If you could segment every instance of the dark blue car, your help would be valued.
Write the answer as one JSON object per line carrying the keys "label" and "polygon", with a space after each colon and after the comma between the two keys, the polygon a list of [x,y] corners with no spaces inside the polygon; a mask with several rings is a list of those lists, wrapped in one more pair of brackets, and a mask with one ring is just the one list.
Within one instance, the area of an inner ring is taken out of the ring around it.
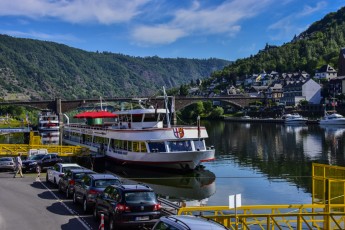
{"label": "dark blue car", "polygon": [[65,193],[66,194],[66,198],[69,198],[73,196],[74,192],[74,188],[75,184],[80,182],[85,175],[89,174],[93,174],[97,173],[93,171],[88,169],[70,169],[65,172],[65,174],[60,178],[58,186],[59,192]]}
{"label": "dark blue car", "polygon": [[109,185],[117,185],[121,184],[121,182],[118,177],[115,176],[111,174],[88,174],[84,176],[80,182],[75,184],[74,189],[73,202],[76,203],[82,203],[83,205],[83,210],[86,214],[90,209],[94,207],[96,195],[100,193]]}

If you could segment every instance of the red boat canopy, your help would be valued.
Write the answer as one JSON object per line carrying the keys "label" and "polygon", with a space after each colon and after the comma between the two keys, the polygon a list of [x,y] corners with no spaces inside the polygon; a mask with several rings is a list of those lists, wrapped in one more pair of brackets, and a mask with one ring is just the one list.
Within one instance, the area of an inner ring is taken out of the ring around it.
{"label": "red boat canopy", "polygon": [[74,118],[114,118],[119,116],[117,115],[107,111],[85,111],[87,112],[83,112],[74,116]]}

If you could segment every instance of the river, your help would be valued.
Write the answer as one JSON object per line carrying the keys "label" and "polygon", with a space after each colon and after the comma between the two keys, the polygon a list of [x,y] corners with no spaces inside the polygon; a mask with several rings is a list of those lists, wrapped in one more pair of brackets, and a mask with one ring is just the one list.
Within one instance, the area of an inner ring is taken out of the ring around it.
{"label": "river", "polygon": [[223,121],[204,121],[203,125],[207,128],[209,136],[206,144],[215,146],[216,152],[216,159],[211,162],[204,163],[205,170],[185,175],[179,175],[153,171],[128,169],[120,169],[115,173],[147,184],[154,188],[157,193],[172,200],[183,201],[189,205],[228,205],[230,195],[241,194],[242,200],[242,205],[296,204],[308,204],[312,202],[311,193],[312,182],[311,178],[312,162],[344,166],[344,139],[345,127],[339,128],[325,128],[318,125],[288,126],[281,124],[240,123]]}

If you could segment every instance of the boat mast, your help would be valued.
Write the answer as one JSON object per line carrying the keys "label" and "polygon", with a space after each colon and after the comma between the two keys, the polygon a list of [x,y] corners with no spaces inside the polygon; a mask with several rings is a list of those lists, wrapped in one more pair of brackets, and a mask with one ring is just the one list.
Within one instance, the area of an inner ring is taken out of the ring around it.
{"label": "boat mast", "polygon": [[166,114],[167,124],[168,128],[171,128],[169,113],[168,108],[168,97],[165,90],[165,88],[163,85],[164,100],[165,104]]}
{"label": "boat mast", "polygon": [[103,111],[102,102],[102,97],[100,95],[100,103],[101,111]]}

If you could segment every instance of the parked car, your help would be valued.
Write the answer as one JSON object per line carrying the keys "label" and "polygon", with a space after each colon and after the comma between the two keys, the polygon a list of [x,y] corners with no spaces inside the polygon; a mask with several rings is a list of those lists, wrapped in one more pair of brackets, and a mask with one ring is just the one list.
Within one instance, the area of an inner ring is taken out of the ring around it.
{"label": "parked car", "polygon": [[0,170],[7,170],[14,171],[15,167],[16,167],[14,162],[14,158],[12,157],[4,157],[0,158]]}
{"label": "parked car", "polygon": [[101,213],[104,214],[104,218],[109,224],[109,229],[111,230],[115,228],[125,227],[126,229],[129,227],[152,227],[159,219],[161,215],[161,206],[157,199],[156,195],[152,189],[148,186],[140,184],[134,185],[110,185],[101,193],[97,196],[93,213],[94,218],[98,219]]}
{"label": "parked car", "polygon": [[74,163],[57,163],[52,167],[47,169],[46,177],[46,181],[49,182],[53,183],[57,186],[61,178],[68,169],[80,169],[84,167]]}
{"label": "parked car", "polygon": [[88,169],[81,169],[77,168],[79,169],[72,169],[66,170],[65,174],[63,175],[59,181],[58,186],[59,191],[64,193],[66,194],[66,198],[73,196],[74,191],[74,187],[76,183],[80,182],[83,177],[87,174],[93,174],[97,173],[93,171]]}
{"label": "parked car", "polygon": [[152,229],[153,230],[165,230],[169,229],[180,230],[211,230],[209,229],[216,230],[224,230],[228,229],[223,225],[210,219],[201,216],[181,215],[174,215],[170,216],[162,216]]}
{"label": "parked car", "polygon": [[84,176],[80,183],[76,183],[74,188],[73,201],[75,203],[82,203],[83,205],[83,210],[86,214],[90,209],[94,207],[96,195],[100,193],[109,185],[117,185],[121,184],[121,182],[118,177],[115,176],[111,174],[89,174]]}
{"label": "parked car", "polygon": [[47,168],[52,166],[63,161],[57,154],[52,154],[54,153],[50,154],[42,154],[30,155],[27,159],[22,161],[23,166],[22,167],[23,172],[36,172],[38,166],[39,168],[40,166],[40,170],[46,170]]}

